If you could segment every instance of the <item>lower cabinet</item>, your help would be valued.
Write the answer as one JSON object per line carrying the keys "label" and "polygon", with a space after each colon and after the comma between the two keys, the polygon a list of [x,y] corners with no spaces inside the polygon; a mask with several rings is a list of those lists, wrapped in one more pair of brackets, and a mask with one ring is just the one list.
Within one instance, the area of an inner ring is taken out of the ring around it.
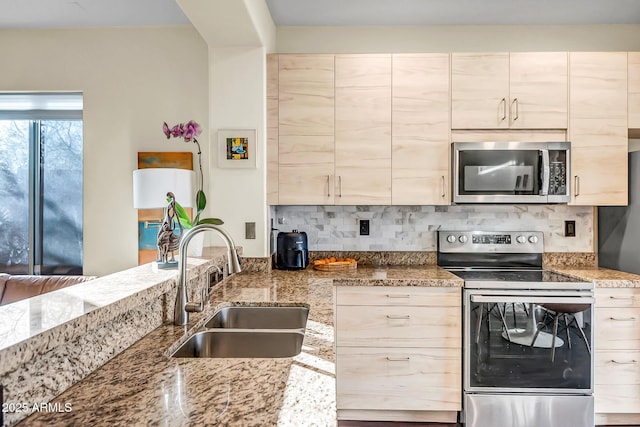
{"label": "lower cabinet", "polygon": [[335,290],[336,360],[336,378],[338,419],[397,421],[455,422],[461,407],[461,329],[461,290],[457,288],[359,287],[337,286]]}
{"label": "lower cabinet", "polygon": [[640,424],[640,288],[597,288],[596,293],[595,384],[594,394],[595,400],[596,424]]}

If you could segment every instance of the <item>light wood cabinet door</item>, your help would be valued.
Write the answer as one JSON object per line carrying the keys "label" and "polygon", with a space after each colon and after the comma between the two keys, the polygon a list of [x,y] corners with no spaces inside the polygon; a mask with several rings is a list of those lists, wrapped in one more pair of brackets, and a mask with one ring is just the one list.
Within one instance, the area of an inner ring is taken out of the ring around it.
{"label": "light wood cabinet door", "polygon": [[337,306],[336,316],[339,320],[336,326],[336,346],[345,346],[379,347],[383,346],[404,347],[438,347],[459,348],[461,344],[461,319],[462,315],[460,307],[394,307],[372,306]]}
{"label": "light wood cabinet door", "polygon": [[337,409],[380,410],[456,411],[461,410],[461,353],[459,349],[428,348],[342,348],[338,347],[336,357]]}
{"label": "light wood cabinet door", "polygon": [[392,62],[392,205],[440,205],[449,203],[450,101],[450,87],[449,54],[393,54]]}
{"label": "light wood cabinet door", "polygon": [[334,164],[334,55],[279,55],[278,150],[278,180],[279,204],[333,204],[334,200],[333,184]]}
{"label": "light wood cabinet door", "polygon": [[279,136],[279,204],[286,205],[325,205],[334,203],[333,181],[334,167],[334,136]]}
{"label": "light wood cabinet door", "polygon": [[509,53],[451,53],[451,110],[452,129],[505,129],[509,127],[508,109],[509,99]]}
{"label": "light wood cabinet door", "polygon": [[570,66],[569,137],[572,144],[571,160],[573,205],[627,205],[628,138],[627,113],[627,52],[602,52],[598,53],[580,52],[571,52],[569,59]]}
{"label": "light wood cabinet door", "polygon": [[411,306],[434,307],[461,307],[462,292],[461,288],[453,287],[416,287],[394,286],[361,287],[353,286],[337,286],[335,299],[338,306],[342,305],[351,306],[379,306],[394,307]]}
{"label": "light wood cabinet door", "polygon": [[525,53],[510,53],[509,58],[510,81],[509,96],[510,129],[566,129],[568,121],[568,54],[564,52],[529,52]]}
{"label": "light wood cabinet door", "polygon": [[628,104],[628,127],[635,130],[640,129],[640,52],[628,52],[628,97],[629,95]]}
{"label": "light wood cabinet door", "polygon": [[391,203],[391,55],[335,55],[335,161],[336,195],[334,200],[336,205],[357,205],[361,204],[380,205],[387,205]]}

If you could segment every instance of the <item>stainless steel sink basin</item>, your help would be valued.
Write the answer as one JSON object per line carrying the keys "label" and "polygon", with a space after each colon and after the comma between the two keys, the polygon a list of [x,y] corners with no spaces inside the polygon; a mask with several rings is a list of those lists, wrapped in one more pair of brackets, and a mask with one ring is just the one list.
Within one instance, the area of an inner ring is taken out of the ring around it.
{"label": "stainless steel sink basin", "polygon": [[233,306],[231,307],[225,307],[218,311],[205,325],[206,328],[228,328],[251,329],[305,329],[308,317],[309,309],[305,307],[290,307],[276,306],[269,307],[247,306]]}
{"label": "stainless steel sink basin", "polygon": [[245,331],[225,329],[218,329],[199,332],[190,337],[172,356],[180,358],[278,358],[291,357],[300,353],[304,336],[303,331]]}

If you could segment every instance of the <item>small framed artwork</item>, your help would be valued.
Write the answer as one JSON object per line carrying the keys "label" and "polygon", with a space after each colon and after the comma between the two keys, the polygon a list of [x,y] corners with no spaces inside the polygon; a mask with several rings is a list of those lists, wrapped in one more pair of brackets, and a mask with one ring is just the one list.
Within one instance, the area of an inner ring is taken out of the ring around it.
{"label": "small framed artwork", "polygon": [[218,167],[223,168],[256,168],[256,130],[218,130],[218,144],[219,148],[218,157]]}

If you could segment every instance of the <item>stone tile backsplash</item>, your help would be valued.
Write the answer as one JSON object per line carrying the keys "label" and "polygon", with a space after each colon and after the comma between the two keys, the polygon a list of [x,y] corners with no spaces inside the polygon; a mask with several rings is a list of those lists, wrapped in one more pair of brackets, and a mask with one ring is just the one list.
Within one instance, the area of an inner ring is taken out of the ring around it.
{"label": "stone tile backsplash", "polygon": [[[543,205],[458,205],[454,206],[275,206],[274,227],[282,231],[303,230],[308,234],[309,250],[320,251],[436,251],[436,229],[450,230],[543,231],[544,235],[545,252],[593,252],[593,208],[589,206]],[[564,237],[564,220],[574,220],[576,224],[576,237]],[[370,219],[370,236],[359,236],[359,223],[361,219]]]}

